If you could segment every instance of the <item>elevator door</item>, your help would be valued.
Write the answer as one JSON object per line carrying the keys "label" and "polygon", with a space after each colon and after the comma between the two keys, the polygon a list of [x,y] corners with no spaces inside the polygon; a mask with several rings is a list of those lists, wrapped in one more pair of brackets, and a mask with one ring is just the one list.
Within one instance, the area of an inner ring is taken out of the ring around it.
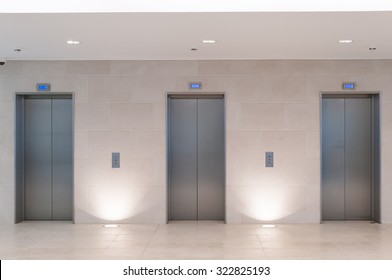
{"label": "elevator door", "polygon": [[73,155],[72,150],[72,103],[71,99],[33,99],[25,98],[24,103],[23,132],[24,152],[24,179],[25,207],[24,220],[72,220],[72,159]]}
{"label": "elevator door", "polygon": [[224,220],[224,104],[222,98],[183,98],[169,98],[169,220]]}
{"label": "elevator door", "polygon": [[322,214],[323,220],[368,220],[372,219],[372,196],[373,174],[373,127],[372,98],[323,98],[322,103]]}

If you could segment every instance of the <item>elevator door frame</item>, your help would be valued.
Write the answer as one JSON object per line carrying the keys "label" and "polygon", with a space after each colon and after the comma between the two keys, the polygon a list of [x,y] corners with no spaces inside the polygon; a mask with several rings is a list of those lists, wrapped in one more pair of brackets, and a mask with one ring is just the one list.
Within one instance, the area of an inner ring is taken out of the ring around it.
{"label": "elevator door frame", "polygon": [[74,92],[51,92],[47,93],[27,92],[16,92],[14,101],[15,107],[15,124],[14,141],[15,175],[14,179],[15,189],[15,210],[14,223],[18,223],[25,220],[25,205],[24,172],[24,120],[24,99],[71,99],[72,129],[72,166],[71,193],[72,198],[71,202],[72,214],[72,219],[69,221],[75,222],[74,193],[74,127],[75,129],[74,120],[74,112],[75,108],[74,103]]}
{"label": "elevator door frame", "polygon": [[224,174],[224,191],[224,198],[223,196],[224,204],[224,218],[223,222],[226,223],[227,218],[226,205],[226,166],[226,98],[224,92],[202,92],[197,94],[182,92],[167,92],[166,95],[166,156],[166,197],[167,195],[166,204],[166,223],[170,222],[169,216],[170,218],[170,99],[174,98],[179,99],[222,99],[223,103],[224,123],[223,122],[224,135],[223,139],[224,159],[223,157],[224,164],[223,168]]}
{"label": "elevator door frame", "polygon": [[[378,91],[367,92],[369,91],[355,92],[351,93],[346,91],[344,92],[330,92],[326,91],[320,93],[320,223],[324,223],[322,210],[323,204],[323,199],[322,195],[323,191],[323,159],[322,155],[323,143],[322,139],[323,127],[323,113],[322,104],[323,98],[371,98],[372,102],[372,153],[373,151],[372,160],[372,166],[371,207],[371,217],[370,221],[373,222],[382,223],[381,200],[382,195],[381,192],[381,93]],[[341,220],[345,222],[350,220]]]}

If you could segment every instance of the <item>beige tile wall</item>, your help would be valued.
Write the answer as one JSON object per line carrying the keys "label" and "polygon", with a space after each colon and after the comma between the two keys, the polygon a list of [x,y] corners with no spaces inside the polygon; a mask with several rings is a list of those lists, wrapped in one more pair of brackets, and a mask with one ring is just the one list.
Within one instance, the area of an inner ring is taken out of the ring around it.
{"label": "beige tile wall", "polygon": [[[113,221],[129,223],[164,223],[166,219],[166,118],[165,92],[199,92],[188,88],[188,81],[202,81],[204,92],[226,92],[227,144],[227,204],[226,211],[228,223],[256,223],[267,221],[290,223],[318,223],[320,218],[320,140],[319,91],[340,91],[342,81],[357,81],[358,91],[382,91],[382,219],[384,223],[392,223],[392,178],[389,170],[392,166],[392,60],[303,61],[289,60],[266,60],[260,61],[10,61],[0,68],[0,223],[13,223],[14,212],[14,93],[18,91],[35,91],[36,82],[50,82],[54,92],[75,92],[75,222],[80,223],[91,223]],[[266,151],[275,151],[275,168],[264,168],[264,155]],[[111,152],[121,152],[121,169],[111,169]]]}

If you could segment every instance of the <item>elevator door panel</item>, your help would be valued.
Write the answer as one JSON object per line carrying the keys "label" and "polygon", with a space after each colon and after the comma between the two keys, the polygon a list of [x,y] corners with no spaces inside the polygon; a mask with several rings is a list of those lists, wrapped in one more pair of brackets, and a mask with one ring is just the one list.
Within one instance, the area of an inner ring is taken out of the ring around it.
{"label": "elevator door panel", "polygon": [[72,162],[73,158],[72,143],[72,103],[71,99],[52,99],[52,168],[53,214],[53,219],[58,220],[68,220],[72,219],[72,183],[73,179],[72,172]]}
{"label": "elevator door panel", "polygon": [[372,154],[371,149],[372,145],[371,106],[371,98],[349,98],[345,100],[346,110],[346,143],[345,162],[346,166],[345,169],[346,174],[345,191],[345,218],[351,220],[369,220],[371,217],[371,198],[372,172]]}
{"label": "elevator door panel", "polygon": [[222,99],[199,99],[198,102],[198,220],[222,220],[224,216],[224,127],[224,111]]}
{"label": "elevator door panel", "polygon": [[322,210],[322,216],[324,220],[369,220],[372,216],[372,186],[373,182],[372,149],[372,102],[371,98],[323,98],[322,103]]}
{"label": "elevator door panel", "polygon": [[322,207],[323,219],[336,220],[340,220],[344,219],[345,196],[344,195],[344,184],[345,179],[344,172],[344,145],[345,141],[344,108],[345,106],[344,99],[336,99],[328,98],[322,100],[322,110],[323,114],[322,121],[322,184],[322,196],[323,200]]}
{"label": "elevator door panel", "polygon": [[170,172],[169,176],[170,184],[169,198],[170,204],[170,220],[197,220],[197,99],[170,99],[170,118],[169,122],[170,128],[170,167],[169,165]]}
{"label": "elevator door panel", "polygon": [[35,99],[25,98],[24,103],[24,132],[23,136],[24,148],[24,178],[25,200],[25,211],[24,218],[27,220],[68,220],[72,219],[72,192],[73,178],[72,163],[73,159],[72,146],[72,103],[71,99]]}
{"label": "elevator door panel", "polygon": [[25,219],[31,220],[40,219],[46,220],[52,218],[52,197],[51,182],[52,178],[51,173],[51,136],[51,100],[43,99],[25,99],[24,127],[25,163],[24,167],[25,173]]}
{"label": "elevator door panel", "polygon": [[205,99],[190,99],[171,98],[169,105],[169,194],[169,220],[224,220],[224,114],[223,99],[215,99],[211,98]]}

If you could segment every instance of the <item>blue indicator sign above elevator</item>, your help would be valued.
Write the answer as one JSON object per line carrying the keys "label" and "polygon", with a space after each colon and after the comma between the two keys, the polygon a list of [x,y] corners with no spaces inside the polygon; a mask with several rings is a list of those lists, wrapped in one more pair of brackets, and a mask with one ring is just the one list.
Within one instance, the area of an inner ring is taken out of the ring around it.
{"label": "blue indicator sign above elevator", "polygon": [[202,87],[202,83],[198,82],[190,82],[189,85],[189,89],[201,89]]}
{"label": "blue indicator sign above elevator", "polygon": [[343,83],[343,89],[347,89],[354,90],[356,89],[356,83],[354,82],[347,82]]}
{"label": "blue indicator sign above elevator", "polygon": [[50,91],[50,84],[48,83],[37,83],[36,88],[37,92],[46,92]]}

